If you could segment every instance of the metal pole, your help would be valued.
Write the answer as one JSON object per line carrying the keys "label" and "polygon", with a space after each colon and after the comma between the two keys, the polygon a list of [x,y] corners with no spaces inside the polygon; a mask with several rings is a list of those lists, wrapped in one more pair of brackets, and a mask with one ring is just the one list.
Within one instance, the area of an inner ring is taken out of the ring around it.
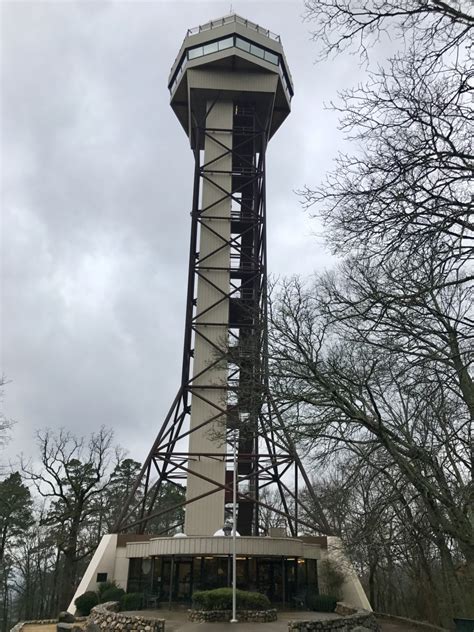
{"label": "metal pole", "polygon": [[172,602],[172,597],[174,578],[174,557],[172,554],[171,558],[170,571],[170,576],[169,597],[169,610],[171,610]]}
{"label": "metal pole", "polygon": [[236,428],[234,431],[233,454],[233,523],[232,536],[233,540],[232,553],[232,618],[230,623],[237,623],[236,612],[236,591],[237,583],[236,560],[236,540],[237,508],[237,436],[238,432]]}

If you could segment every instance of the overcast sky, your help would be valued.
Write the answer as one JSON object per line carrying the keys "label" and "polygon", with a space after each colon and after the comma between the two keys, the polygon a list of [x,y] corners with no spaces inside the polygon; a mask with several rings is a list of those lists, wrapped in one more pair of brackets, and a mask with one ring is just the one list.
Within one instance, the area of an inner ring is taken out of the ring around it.
{"label": "overcast sky", "polygon": [[[1,156],[2,160],[2,279],[1,370],[9,382],[4,391],[4,414],[16,421],[10,443],[0,456],[5,461],[14,460],[19,451],[32,455],[35,430],[62,426],[78,434],[87,434],[103,425],[115,429],[116,440],[137,460],[143,460],[178,389],[182,351],[193,169],[188,140],[169,106],[168,73],[188,28],[229,13],[230,2],[174,2],[7,2],[2,4]],[[267,193],[270,272],[276,275],[310,274],[331,264],[317,223],[304,212],[295,191],[305,184],[318,184],[343,144],[335,115],[322,107],[341,89],[363,77],[357,58],[347,56],[315,66],[317,50],[309,35],[311,25],[302,21],[302,2],[248,2],[232,0],[232,11],[280,34],[296,87],[291,114],[269,145],[267,160]]]}

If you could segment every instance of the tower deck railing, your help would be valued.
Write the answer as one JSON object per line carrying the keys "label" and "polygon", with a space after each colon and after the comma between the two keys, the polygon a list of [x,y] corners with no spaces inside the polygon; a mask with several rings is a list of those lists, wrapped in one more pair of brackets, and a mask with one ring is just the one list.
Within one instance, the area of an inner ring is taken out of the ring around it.
{"label": "tower deck railing", "polygon": [[231,23],[236,22],[243,25],[276,41],[280,42],[280,36],[254,23],[235,14],[232,14],[216,20],[212,20],[203,25],[201,25],[187,30],[187,37],[195,34]]}

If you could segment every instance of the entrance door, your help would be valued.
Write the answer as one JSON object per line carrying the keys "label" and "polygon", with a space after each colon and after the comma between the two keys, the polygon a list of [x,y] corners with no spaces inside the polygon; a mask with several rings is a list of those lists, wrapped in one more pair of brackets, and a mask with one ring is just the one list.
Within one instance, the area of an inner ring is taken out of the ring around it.
{"label": "entrance door", "polygon": [[170,590],[171,568],[171,558],[162,558],[161,591],[159,594],[161,600],[169,600],[170,596]]}
{"label": "entrance door", "polygon": [[257,581],[258,591],[267,595],[271,602],[283,602],[283,581],[282,562],[281,558],[269,558],[257,559]]}
{"label": "entrance door", "polygon": [[173,594],[173,600],[180,601],[191,601],[192,571],[192,559],[187,560],[175,560],[175,582]]}

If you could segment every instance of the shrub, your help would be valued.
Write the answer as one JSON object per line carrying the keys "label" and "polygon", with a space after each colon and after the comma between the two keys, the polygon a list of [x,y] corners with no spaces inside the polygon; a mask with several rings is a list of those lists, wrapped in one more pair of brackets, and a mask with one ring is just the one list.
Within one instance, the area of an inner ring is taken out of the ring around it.
{"label": "shrub", "polygon": [[237,591],[237,604],[241,609],[256,610],[263,610],[268,609],[272,606],[269,599],[266,595],[259,593],[255,592],[243,591]]}
{"label": "shrub", "polygon": [[321,594],[319,595],[313,595],[308,597],[307,602],[308,607],[312,610],[319,612],[334,612],[338,600],[336,596]]}
{"label": "shrub", "polygon": [[[214,590],[202,591],[197,591],[193,593],[193,607],[197,609],[206,610],[230,610],[232,607],[232,588],[219,588]],[[237,604],[237,608],[245,610],[265,610],[271,607],[270,601],[266,595],[242,590],[236,590]]]}
{"label": "shrub", "polygon": [[113,588],[118,588],[117,582],[113,581],[104,581],[106,582],[101,582],[99,583],[97,588],[97,592],[99,596],[99,602],[102,603],[106,601],[103,598],[103,593]]}
{"label": "shrub", "polygon": [[121,588],[116,586],[113,586],[102,592],[100,596],[100,603],[103,603],[112,601],[116,601],[120,602],[122,597],[125,595],[125,591]]}
{"label": "shrub", "polygon": [[99,601],[98,594],[92,591],[88,591],[75,599],[74,603],[76,607],[79,611],[82,616],[88,616],[90,613],[92,608],[98,605]]}
{"label": "shrub", "polygon": [[121,610],[130,611],[143,609],[144,605],[144,593],[128,593],[121,596],[120,602]]}

